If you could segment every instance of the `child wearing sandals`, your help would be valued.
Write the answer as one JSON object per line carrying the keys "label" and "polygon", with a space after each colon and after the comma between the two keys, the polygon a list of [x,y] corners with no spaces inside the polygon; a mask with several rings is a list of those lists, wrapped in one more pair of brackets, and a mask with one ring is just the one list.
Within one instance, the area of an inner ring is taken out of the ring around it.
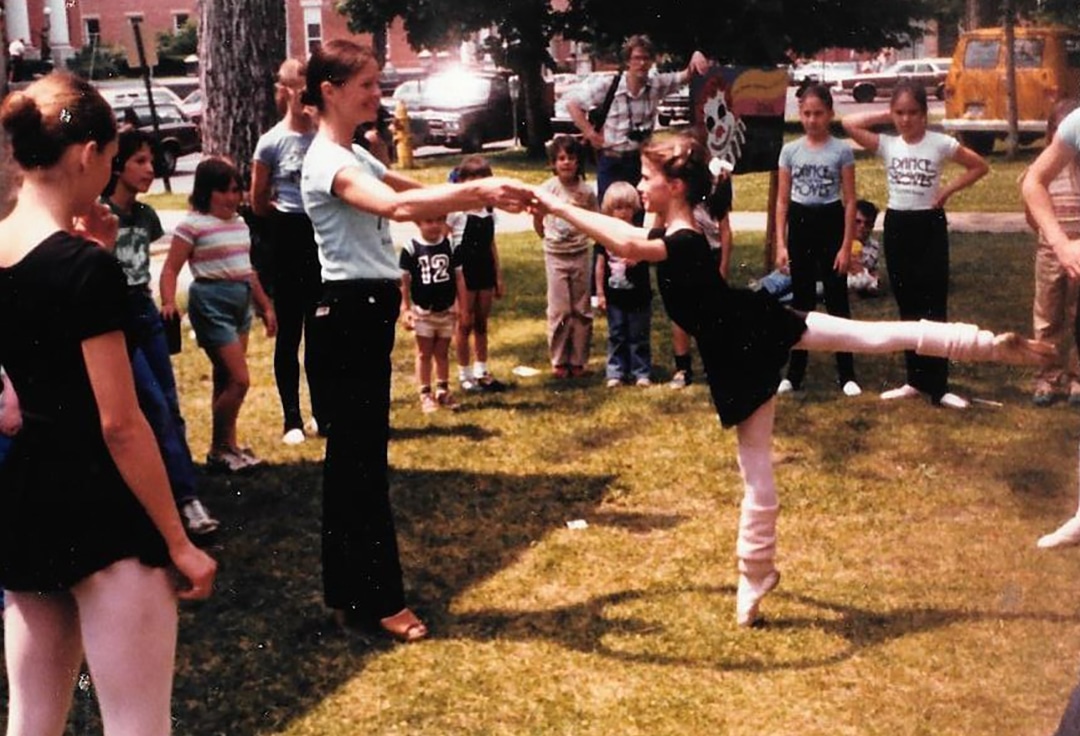
{"label": "child wearing sandals", "polygon": [[240,472],[263,464],[251,451],[239,445],[237,437],[237,419],[250,383],[246,357],[252,300],[270,338],[276,334],[276,317],[271,303],[251,265],[250,254],[251,239],[247,225],[237,212],[244,192],[239,173],[232,164],[222,158],[209,158],[200,162],[196,169],[190,202],[193,208],[176,228],[160,280],[162,316],[169,320],[179,314],[176,299],[178,274],[186,262],[195,278],[189,289],[189,315],[198,343],[208,355],[213,367],[212,438],[207,460],[208,469],[219,472]]}
{"label": "child wearing sandals", "polygon": [[879,353],[910,349],[922,354],[956,359],[1032,363],[1040,361],[1050,347],[1011,335],[996,336],[973,325],[928,322],[859,322],[816,312],[802,313],[784,307],[767,294],[731,288],[716,269],[706,240],[695,224],[691,209],[707,196],[712,186],[705,146],[689,135],[650,141],[642,150],[643,178],[638,186],[646,211],[656,213],[667,226],[649,231],[605,215],[576,208],[544,191],[535,189],[534,210],[563,217],[620,257],[656,263],[659,289],[670,317],[697,340],[711,394],[723,427],[736,427],[739,466],[744,486],[736,548],[739,572],[735,618],[741,627],[755,623],[763,597],[779,583],[780,574],[775,565],[778,497],[773,478],[771,446],[778,376],[793,349]]}

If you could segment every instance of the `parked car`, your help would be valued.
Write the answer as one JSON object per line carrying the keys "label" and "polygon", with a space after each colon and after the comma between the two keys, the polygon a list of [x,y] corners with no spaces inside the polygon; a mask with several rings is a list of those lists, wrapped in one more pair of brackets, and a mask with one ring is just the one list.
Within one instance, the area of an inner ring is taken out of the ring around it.
{"label": "parked car", "polygon": [[[135,104],[146,104],[148,100],[146,88],[143,84],[126,84],[122,86],[105,86],[97,88],[108,104],[115,109]],[[182,98],[170,89],[159,85],[152,85],[151,91],[155,105],[168,103],[181,106],[183,102]]]}
{"label": "parked car", "polygon": [[204,97],[201,89],[196,89],[183,99],[180,104],[180,109],[196,124],[200,124],[201,120],[204,102]]}
{"label": "parked car", "polygon": [[789,75],[791,83],[802,87],[812,84],[825,84],[831,86],[835,85],[847,78],[858,73],[858,62],[828,62],[815,60],[793,67]]}
{"label": "parked car", "polygon": [[833,88],[838,91],[850,93],[856,102],[865,103],[871,102],[880,96],[890,95],[901,80],[909,80],[924,87],[928,94],[936,95],[940,99],[944,99],[945,94],[944,90],[945,80],[949,70],[949,64],[939,59],[926,59],[902,60],[879,72],[856,74],[843,79]]}
{"label": "parked car", "polygon": [[154,128],[149,104],[143,103],[113,106],[119,120],[130,121],[153,138],[155,146],[155,173],[159,176],[171,175],[175,172],[177,159],[181,156],[201,151],[201,136],[199,126],[193,123],[175,103],[155,103],[155,110],[158,120],[158,127],[156,136]]}
{"label": "parked car", "polygon": [[[962,34],[955,51],[953,65],[945,85],[945,117],[942,123],[945,130],[956,135],[967,146],[984,155],[992,150],[996,139],[1004,139],[1008,132],[1006,82],[1006,51],[1003,28],[986,28]],[[1044,136],[1048,112],[1057,100],[1080,95],[1080,31],[1059,27],[1037,26],[1017,26],[1015,30],[1013,53],[1016,77],[1016,105],[1020,143],[1030,143]]]}
{"label": "parked car", "polygon": [[[419,96],[410,112],[410,118],[424,123],[426,127],[422,140],[416,142],[461,148],[465,152],[480,151],[485,143],[515,137],[515,122],[518,127],[516,134],[524,138],[525,130],[524,102],[519,95],[516,102],[511,94],[511,82],[516,80],[506,73],[463,70],[441,72],[419,81]],[[550,106],[551,95],[545,95]],[[551,107],[546,116],[551,117]]]}
{"label": "parked car", "polygon": [[674,123],[683,123],[688,124],[691,120],[689,85],[683,85],[680,89],[663,98],[657,108],[657,123],[662,126],[668,126]]}
{"label": "parked car", "polygon": [[566,104],[567,100],[566,94],[591,77],[596,76],[602,77],[606,80],[605,84],[610,85],[617,71],[599,71],[589,75],[574,75],[578,78],[572,83],[565,79],[560,82],[557,74],[555,90],[555,99],[551,121],[552,134],[568,134],[575,135],[579,132],[568,112]]}

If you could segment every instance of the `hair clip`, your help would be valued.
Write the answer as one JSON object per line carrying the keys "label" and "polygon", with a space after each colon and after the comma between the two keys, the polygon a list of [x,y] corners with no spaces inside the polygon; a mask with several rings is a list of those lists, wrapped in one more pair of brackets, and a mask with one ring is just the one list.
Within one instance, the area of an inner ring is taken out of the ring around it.
{"label": "hair clip", "polygon": [[62,124],[67,124],[71,122],[73,118],[72,114],[68,108],[65,107],[61,109],[59,115],[59,119]]}

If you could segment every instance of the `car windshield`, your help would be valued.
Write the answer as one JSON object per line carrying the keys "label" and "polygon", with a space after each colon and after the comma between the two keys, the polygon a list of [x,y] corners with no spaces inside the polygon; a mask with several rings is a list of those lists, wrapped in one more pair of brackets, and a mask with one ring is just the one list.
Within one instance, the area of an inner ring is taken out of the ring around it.
{"label": "car windshield", "polygon": [[[155,108],[158,118],[159,124],[179,123],[184,121],[181,113],[178,108],[172,105],[156,104]],[[152,125],[150,109],[148,105],[136,105],[131,106],[139,120],[141,126],[147,126]],[[123,117],[125,111],[123,107],[117,110],[118,116]]]}
{"label": "car windshield", "polygon": [[1000,43],[996,40],[982,40],[972,39],[967,44],[964,55],[964,67],[968,69],[996,69],[1000,47]]}
{"label": "car windshield", "polygon": [[423,106],[434,107],[462,107],[487,102],[492,81],[488,78],[474,76],[467,73],[446,73],[430,77],[421,83],[420,90]]}

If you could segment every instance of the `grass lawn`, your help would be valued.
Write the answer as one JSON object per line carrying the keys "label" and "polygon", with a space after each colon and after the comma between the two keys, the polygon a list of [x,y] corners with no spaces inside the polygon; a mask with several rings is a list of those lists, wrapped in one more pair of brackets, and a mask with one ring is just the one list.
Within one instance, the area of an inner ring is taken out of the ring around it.
{"label": "grass lawn", "polygon": [[[763,603],[764,626],[744,631],[734,626],[735,536],[740,492],[732,432],[720,430],[704,387],[608,390],[599,372],[576,384],[540,377],[518,380],[505,394],[465,397],[460,412],[422,416],[414,393],[412,335],[401,331],[394,355],[392,491],[410,600],[432,628],[431,640],[407,647],[336,632],[322,606],[319,568],[320,440],[289,448],[281,444],[269,341],[254,333],[251,349],[253,385],[241,417],[241,437],[271,464],[250,478],[206,477],[202,497],[224,523],[214,550],[222,566],[213,599],[183,608],[175,693],[175,734],[326,736],[389,735],[882,735],[1047,734],[1054,728],[1075,678],[1080,650],[1080,612],[1075,591],[1077,552],[1038,552],[1033,543],[1076,509],[1076,410],[1063,405],[1040,410],[1029,404],[1030,371],[989,365],[954,366],[957,392],[997,403],[958,413],[918,401],[882,406],[873,393],[903,379],[899,356],[856,358],[864,396],[846,400],[834,387],[832,358],[812,356],[805,397],[780,401],[775,451],[783,508],[779,528],[780,587]],[[1013,237],[953,236],[953,316],[1000,329],[1030,330],[1032,252]],[[543,266],[535,236],[521,233],[501,240],[509,295],[494,309],[493,370],[508,380],[515,365],[545,366]],[[209,363],[189,339],[176,363],[191,444],[200,458],[209,442]],[[758,274],[760,235],[738,235],[736,284]],[[89,691],[78,691],[70,734],[100,733]],[[657,379],[670,375],[668,328],[657,305],[653,322]],[[889,297],[855,302],[856,316],[873,320],[895,314]],[[594,338],[593,370],[601,368],[605,327],[600,318]],[[575,518],[588,521],[583,531],[566,528]]]}

